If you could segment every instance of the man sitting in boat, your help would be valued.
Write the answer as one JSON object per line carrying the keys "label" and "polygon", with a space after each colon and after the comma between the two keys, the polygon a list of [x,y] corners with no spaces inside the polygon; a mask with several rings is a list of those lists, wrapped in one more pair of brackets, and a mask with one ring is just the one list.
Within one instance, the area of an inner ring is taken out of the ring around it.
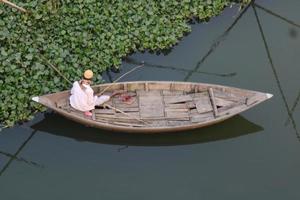
{"label": "man sitting in boat", "polygon": [[83,111],[86,116],[92,116],[91,110],[92,110],[96,107],[94,106],[100,105],[110,100],[110,96],[106,95],[96,96],[94,96],[94,92],[90,85],[93,77],[93,72],[90,70],[86,70],[83,75],[83,79],[79,81],[75,81],[71,90],[70,102],[71,106],[77,110],[82,111]]}

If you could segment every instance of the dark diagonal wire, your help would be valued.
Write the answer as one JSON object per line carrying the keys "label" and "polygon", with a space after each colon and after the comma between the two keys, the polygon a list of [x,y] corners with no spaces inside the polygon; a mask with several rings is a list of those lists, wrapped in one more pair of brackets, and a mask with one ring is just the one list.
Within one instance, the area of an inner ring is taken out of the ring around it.
{"label": "dark diagonal wire", "polygon": [[[297,96],[293,105],[291,109],[291,113],[293,114],[300,100],[300,90],[298,93],[298,96]],[[285,123],[285,127],[286,126],[289,124],[290,120],[290,119],[288,116]]]}
{"label": "dark diagonal wire", "polygon": [[[254,2],[254,6],[264,11],[269,14],[278,18],[290,24],[299,28],[300,28],[300,25],[289,19],[287,19],[287,18],[280,15],[264,7],[255,3]],[[291,110],[292,115],[295,110],[297,106],[300,99],[300,92],[299,90],[298,96],[297,96],[293,105],[291,109]],[[290,120],[290,119],[288,116],[285,123],[285,127],[286,126],[289,124]]]}
{"label": "dark diagonal wire", "polygon": [[222,35],[219,36],[211,46],[209,50],[208,51],[197,64],[194,70],[190,71],[184,79],[186,82],[189,79],[194,72],[195,71],[197,71],[204,62],[215,50],[220,44],[221,42],[225,40],[225,39],[229,33],[246,12],[250,6],[251,3],[249,3],[242,11],[239,15],[229,27],[224,31]]}
{"label": "dark diagonal wire", "polygon": [[293,21],[286,18],[266,8],[262,6],[255,3],[254,2],[254,6],[264,11],[269,14],[274,16],[286,22],[299,28],[300,28],[300,25],[294,22]]}
{"label": "dark diagonal wire", "polygon": [[[226,73],[215,73],[199,71],[189,70],[184,68],[180,68],[172,66],[168,66],[155,64],[147,62],[145,62],[145,67],[149,67],[163,69],[168,69],[176,71],[180,71],[188,73],[192,71],[193,71],[193,73],[203,74],[208,75],[224,77],[231,77],[236,75],[237,74],[236,72]],[[140,63],[140,62],[131,58],[126,58],[126,60],[127,62],[137,64],[135,63]]]}
{"label": "dark diagonal wire", "polygon": [[277,72],[272,59],[268,45],[264,34],[263,29],[258,16],[257,11],[254,5],[252,3],[252,8],[253,8],[256,19],[259,29],[261,35],[265,48],[268,58],[269,62],[273,72],[274,76],[276,80],[277,85],[283,100],[285,106],[289,117],[290,118],[293,125],[293,127],[296,133],[296,135],[299,141],[300,141],[300,136],[297,130],[297,127],[294,119],[290,110],[285,96],[282,88],[281,85]]}
{"label": "dark diagonal wire", "polygon": [[32,166],[43,168],[43,166],[35,162],[26,160],[25,158],[15,156],[12,154],[6,152],[0,151],[0,154],[10,158],[16,159],[14,160],[18,161],[23,162],[30,165],[34,165]]}
{"label": "dark diagonal wire", "polygon": [[0,176],[4,175],[3,174],[8,168],[12,162],[14,159],[15,161],[15,157],[17,157],[17,156],[27,144],[30,141],[37,131],[38,130],[34,130],[30,135],[22,144],[18,149],[17,151],[10,159],[1,170],[0,172]]}

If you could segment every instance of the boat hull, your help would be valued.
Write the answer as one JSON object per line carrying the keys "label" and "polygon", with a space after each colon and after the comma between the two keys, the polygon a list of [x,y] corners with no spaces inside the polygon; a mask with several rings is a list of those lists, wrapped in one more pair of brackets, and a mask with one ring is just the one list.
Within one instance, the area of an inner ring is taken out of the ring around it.
{"label": "boat hull", "polygon": [[272,94],[219,85],[201,83],[183,82],[147,81],[138,81],[136,82],[124,82],[109,84],[103,84],[92,87],[96,95],[105,90],[108,95],[112,94],[115,90],[120,90],[132,101],[127,101],[122,98],[122,94],[114,97],[103,107],[96,108],[93,112],[93,117],[86,117],[83,113],[72,108],[69,104],[70,91],[65,91],[32,98],[37,102],[53,110],[63,116],[69,119],[87,126],[111,131],[146,134],[151,133],[161,133],[182,131],[194,129],[212,125],[223,121],[249,109],[266,100],[272,97]]}

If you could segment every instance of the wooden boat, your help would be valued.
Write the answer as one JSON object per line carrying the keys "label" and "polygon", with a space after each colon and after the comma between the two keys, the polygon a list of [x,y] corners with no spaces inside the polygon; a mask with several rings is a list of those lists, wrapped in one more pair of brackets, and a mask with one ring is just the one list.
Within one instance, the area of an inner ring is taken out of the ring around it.
{"label": "wooden boat", "polygon": [[106,104],[108,106],[98,107],[92,111],[93,117],[87,117],[81,112],[76,110],[70,106],[69,101],[70,91],[65,91],[32,98],[35,101],[51,109],[65,117],[85,125],[106,130],[134,133],[156,133],[180,131],[194,129],[218,123],[225,120],[246,110],[274,96],[271,94],[225,86],[201,83],[183,82],[142,81],[136,82],[124,82],[109,84],[103,84],[92,87],[96,95],[105,89],[108,95],[117,90],[123,90],[130,98],[129,102],[117,96],[112,97]]}

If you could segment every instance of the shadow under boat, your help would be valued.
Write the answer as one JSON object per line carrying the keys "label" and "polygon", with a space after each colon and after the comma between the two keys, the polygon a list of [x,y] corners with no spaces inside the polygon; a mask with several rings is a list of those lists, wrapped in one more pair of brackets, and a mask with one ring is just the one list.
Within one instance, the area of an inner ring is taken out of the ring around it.
{"label": "shadow under boat", "polygon": [[262,127],[251,122],[239,115],[236,116],[218,124],[208,127],[197,129],[190,131],[156,134],[133,134],[116,132],[112,132],[104,130],[87,127],[65,118],[55,113],[45,113],[44,119],[35,124],[31,125],[32,129],[48,133],[55,135],[74,139],[81,142],[91,142],[96,143],[117,145],[134,146],[170,146],[203,143],[233,138],[249,134],[256,133],[263,130]]}

